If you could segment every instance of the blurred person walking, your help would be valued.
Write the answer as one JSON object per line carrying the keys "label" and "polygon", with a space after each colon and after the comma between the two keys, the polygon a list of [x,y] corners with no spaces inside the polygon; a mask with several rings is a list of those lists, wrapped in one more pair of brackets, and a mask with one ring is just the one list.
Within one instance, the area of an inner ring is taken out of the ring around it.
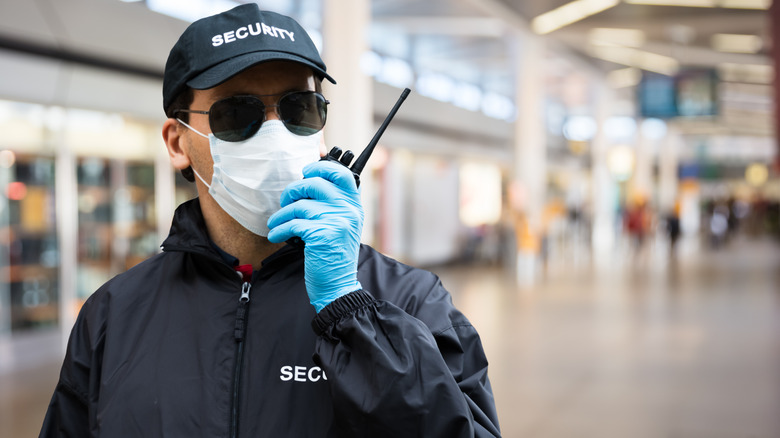
{"label": "blurred person walking", "polygon": [[652,218],[647,206],[645,199],[638,199],[626,209],[624,220],[624,225],[625,229],[628,234],[633,250],[635,256],[641,256],[644,248],[647,235],[651,228]]}
{"label": "blurred person walking", "polygon": [[666,230],[669,241],[669,253],[671,258],[674,259],[677,254],[677,244],[681,235],[680,212],[680,202],[676,201],[672,211],[666,216]]}

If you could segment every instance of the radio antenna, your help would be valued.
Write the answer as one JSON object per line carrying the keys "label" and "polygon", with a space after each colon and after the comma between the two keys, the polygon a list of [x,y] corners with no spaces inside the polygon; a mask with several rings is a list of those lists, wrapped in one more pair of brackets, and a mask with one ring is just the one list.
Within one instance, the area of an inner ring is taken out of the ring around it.
{"label": "radio antenna", "polygon": [[378,143],[380,138],[400,107],[411,91],[409,88],[405,88],[394,106],[372,139],[361,154],[355,161],[351,168],[352,172],[358,175],[361,173],[373,151],[375,147]]}

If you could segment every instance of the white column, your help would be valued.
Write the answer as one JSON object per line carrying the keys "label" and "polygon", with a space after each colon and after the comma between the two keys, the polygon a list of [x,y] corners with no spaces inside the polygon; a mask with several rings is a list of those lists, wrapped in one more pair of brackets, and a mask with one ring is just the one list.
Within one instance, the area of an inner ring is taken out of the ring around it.
{"label": "white column", "polygon": [[76,158],[70,149],[69,144],[57,153],[55,165],[55,191],[57,223],[57,229],[60,265],[59,280],[59,309],[60,319],[59,323],[62,335],[62,344],[63,352],[72,327],[75,322],[77,278],[78,248],[78,224]]}
{"label": "white column", "polygon": [[[370,2],[366,0],[325,0],[323,4],[323,57],[329,74],[337,81],[337,85],[330,84],[327,80],[323,82],[325,97],[332,102],[329,108],[327,124],[325,130],[325,140],[328,149],[336,145],[343,150],[352,150],[357,157],[373,136],[373,102],[371,78],[361,71],[360,62],[362,55],[368,48],[367,32],[370,21]],[[361,184],[364,211],[366,215],[363,232],[363,241],[371,243],[374,239],[373,199],[369,195],[372,191],[371,184],[372,164],[370,160],[362,173]]]}
{"label": "white column", "polygon": [[592,245],[595,263],[608,263],[615,241],[615,226],[616,214],[615,209],[616,187],[607,165],[608,144],[604,129],[605,122],[609,116],[614,101],[611,90],[603,84],[599,84],[595,93],[597,97],[596,112],[596,123],[599,128],[591,144],[591,164],[592,234]]}
{"label": "white column", "polygon": [[534,281],[541,241],[542,214],[546,195],[546,133],[543,112],[544,85],[542,68],[544,49],[543,40],[527,31],[518,32],[515,41],[515,57],[517,77],[516,92],[517,120],[514,125],[515,156],[514,165],[515,181],[520,193],[521,205],[517,206],[520,210],[519,226],[517,230],[518,246],[517,269],[518,281],[526,284]]}
{"label": "white column", "polygon": [[636,133],[635,154],[635,166],[633,178],[631,180],[631,193],[640,195],[648,202],[648,206],[653,207],[649,204],[652,202],[653,190],[652,170],[655,159],[655,141],[644,135],[638,123],[638,128]]}
{"label": "white column", "polygon": [[659,193],[658,200],[659,211],[667,213],[673,210],[678,197],[678,165],[679,161],[677,140],[679,139],[676,129],[671,128],[661,140],[659,148],[659,185],[658,189]]}

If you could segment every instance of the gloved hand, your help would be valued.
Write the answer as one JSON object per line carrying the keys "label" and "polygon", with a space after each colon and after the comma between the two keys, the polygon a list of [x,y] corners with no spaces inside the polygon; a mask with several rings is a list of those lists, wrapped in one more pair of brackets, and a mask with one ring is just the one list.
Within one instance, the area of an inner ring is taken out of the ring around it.
{"label": "gloved hand", "polygon": [[298,235],[305,243],[304,253],[305,265],[305,284],[310,301],[317,312],[341,296],[362,288],[357,279],[357,265],[364,215],[360,201],[360,195],[352,172],[343,165],[329,161],[318,161],[303,168],[304,179],[289,184],[281,195],[281,209],[271,216],[268,221],[269,232],[267,239],[274,243],[280,243]]}

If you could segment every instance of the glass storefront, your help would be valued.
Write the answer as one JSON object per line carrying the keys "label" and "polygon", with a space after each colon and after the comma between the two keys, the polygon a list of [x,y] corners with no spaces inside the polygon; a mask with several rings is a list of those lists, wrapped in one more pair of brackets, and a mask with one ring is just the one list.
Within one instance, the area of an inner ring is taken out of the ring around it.
{"label": "glass storefront", "polygon": [[122,115],[5,101],[0,101],[0,130],[6,134],[0,141],[0,294],[0,336],[12,336],[41,329],[70,326],[82,304],[104,282],[158,252],[167,227],[159,223],[171,216],[176,204],[196,196],[194,184],[187,182],[169,164],[160,135],[159,122],[132,120]]}
{"label": "glass storefront", "polygon": [[52,157],[36,155],[18,155],[5,153],[2,167],[4,191],[2,198],[2,212],[3,291],[6,296],[2,301],[8,308],[4,315],[9,319],[2,325],[12,332],[56,325],[58,321],[59,280],[59,260],[56,227],[56,200],[54,194],[54,161]]}
{"label": "glass storefront", "polygon": [[159,245],[155,213],[154,163],[113,160],[96,157],[85,157],[77,159],[78,205],[78,245],[77,306],[107,280],[133,266],[156,252]]}

